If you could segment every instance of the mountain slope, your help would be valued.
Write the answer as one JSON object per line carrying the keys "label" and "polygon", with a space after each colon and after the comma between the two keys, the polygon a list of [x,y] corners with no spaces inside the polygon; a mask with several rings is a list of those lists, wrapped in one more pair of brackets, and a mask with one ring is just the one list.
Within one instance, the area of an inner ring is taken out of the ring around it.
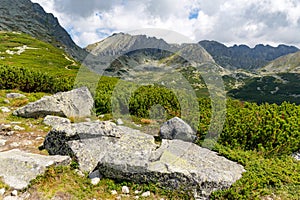
{"label": "mountain slope", "polygon": [[274,47],[267,45],[266,46],[261,44],[257,45],[253,48],[251,48],[245,45],[238,45],[240,46],[235,45],[231,47],[228,47],[222,44],[215,41],[209,41],[205,40],[198,43],[211,54],[216,62],[220,65],[224,67],[230,69],[234,68],[232,69],[239,68],[237,69],[255,70],[266,65],[268,62],[273,60],[281,56],[285,55],[299,51],[299,49],[293,46],[279,45],[278,47]]}
{"label": "mountain slope", "polygon": [[67,32],[60,25],[57,19],[52,14],[46,13],[42,7],[38,3],[33,3],[29,0],[1,0],[0,9],[0,31],[13,31],[25,33],[30,35],[43,41],[50,43],[55,46],[63,48],[69,55],[78,60],[83,60],[87,54],[86,52],[75,44]]}
{"label": "mountain slope", "polygon": [[298,50],[298,52],[284,56],[278,58],[259,70],[260,73],[263,74],[285,73],[300,73],[300,53]]}
{"label": "mountain slope", "polygon": [[40,71],[49,73],[56,76],[64,76],[68,75],[75,76],[80,66],[81,65],[71,58],[69,58],[63,50],[55,47],[45,42],[36,39],[29,35],[21,33],[4,32],[0,32],[0,64],[19,67],[23,67]]}

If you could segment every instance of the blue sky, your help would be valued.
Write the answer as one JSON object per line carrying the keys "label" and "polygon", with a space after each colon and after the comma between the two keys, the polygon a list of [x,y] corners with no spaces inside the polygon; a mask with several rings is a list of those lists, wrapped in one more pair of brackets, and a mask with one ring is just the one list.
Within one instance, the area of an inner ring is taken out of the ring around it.
{"label": "blue sky", "polygon": [[158,28],[175,31],[187,37],[193,41],[208,40],[215,40],[229,45],[238,44],[245,44],[252,46],[259,43],[268,44],[275,46],[282,43],[293,45],[300,47],[300,0],[207,0],[146,0],[142,1],[138,0],[88,0],[84,1],[80,0],[31,0],[34,2],[40,3],[47,12],[51,12],[58,18],[60,23],[69,33],[77,44],[83,47],[87,45],[98,41],[116,32],[129,32],[132,30],[146,28]]}

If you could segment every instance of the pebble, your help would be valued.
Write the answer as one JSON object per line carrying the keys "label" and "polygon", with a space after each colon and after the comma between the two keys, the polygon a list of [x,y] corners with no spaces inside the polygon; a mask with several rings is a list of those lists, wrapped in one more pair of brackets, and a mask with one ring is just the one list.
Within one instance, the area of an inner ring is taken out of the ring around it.
{"label": "pebble", "polygon": [[139,196],[135,196],[134,199],[139,199]]}
{"label": "pebble", "polygon": [[113,195],[117,195],[118,194],[116,190],[112,190],[111,193]]}
{"label": "pebble", "polygon": [[100,182],[100,178],[93,178],[92,180],[91,178],[91,183],[92,185],[96,185]]}
{"label": "pebble", "polygon": [[128,187],[127,186],[123,186],[122,189],[122,193],[127,194],[130,192]]}
{"label": "pebble", "polygon": [[23,127],[21,127],[17,125],[15,125],[14,128],[14,130],[19,131],[24,131],[26,129]]}
{"label": "pebble", "polygon": [[75,169],[75,171],[77,174],[78,175],[81,177],[84,177],[85,176],[83,172],[81,170],[77,169]]}
{"label": "pebble", "polygon": [[0,195],[3,196],[4,195],[6,191],[5,188],[1,188],[0,191]]}
{"label": "pebble", "polygon": [[4,103],[9,104],[11,102],[7,99],[3,100]]}
{"label": "pebble", "polygon": [[140,196],[145,197],[149,197],[151,195],[150,191],[147,191],[141,194],[143,195]]}
{"label": "pebble", "polygon": [[116,123],[118,125],[123,125],[125,123],[122,121],[123,120],[119,118]]}
{"label": "pebble", "polygon": [[11,193],[12,196],[18,196],[18,191],[17,190],[13,190]]}
{"label": "pebble", "polygon": [[[7,140],[0,139],[0,146],[4,146],[6,144]],[[1,195],[1,191],[0,193]]]}
{"label": "pebble", "polygon": [[7,113],[12,111],[7,107],[0,107],[0,108],[3,113]]}
{"label": "pebble", "polygon": [[138,194],[140,194],[142,192],[137,190],[133,193]]}
{"label": "pebble", "polygon": [[6,98],[26,98],[26,96],[22,94],[18,93],[8,93],[7,95],[6,93]]}

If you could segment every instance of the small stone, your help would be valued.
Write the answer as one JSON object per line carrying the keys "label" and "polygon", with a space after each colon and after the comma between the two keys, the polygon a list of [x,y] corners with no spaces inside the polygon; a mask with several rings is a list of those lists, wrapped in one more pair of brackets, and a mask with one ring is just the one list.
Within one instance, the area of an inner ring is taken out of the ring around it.
{"label": "small stone", "polygon": [[139,199],[139,196],[135,196],[134,199]]}
{"label": "small stone", "polygon": [[12,147],[19,147],[20,145],[20,143],[16,142],[14,142],[9,145]]}
{"label": "small stone", "polygon": [[149,197],[151,195],[150,191],[147,191],[141,194],[143,195],[140,196],[145,197]]}
{"label": "small stone", "polygon": [[4,103],[9,104],[11,102],[7,99],[3,100]]}
{"label": "small stone", "polygon": [[4,146],[6,144],[6,140],[0,139],[0,146]]}
{"label": "small stone", "polygon": [[130,192],[128,187],[127,186],[123,186],[122,189],[122,193],[126,194],[130,194],[128,193]]}
{"label": "small stone", "polygon": [[125,123],[122,121],[123,120],[119,118],[116,123],[118,125],[123,125]]}
{"label": "small stone", "polygon": [[138,194],[140,194],[142,192],[137,190],[133,193]]}
{"label": "small stone", "polygon": [[103,115],[99,115],[99,118],[104,118],[105,115],[101,114]]}
{"label": "small stone", "polygon": [[81,170],[75,169],[75,171],[77,174],[78,175],[81,177],[84,177],[85,176],[83,172]]}
{"label": "small stone", "polygon": [[121,200],[121,196],[118,196],[114,199],[118,200]]}
{"label": "small stone", "polygon": [[17,125],[15,125],[14,128],[14,130],[19,131],[24,131],[26,129],[23,127],[21,127]]}
{"label": "small stone", "polygon": [[13,190],[11,194],[13,196],[18,196],[18,191],[17,190]]}
{"label": "small stone", "polygon": [[0,109],[3,113],[7,113],[12,111],[7,107],[0,107]]}
{"label": "small stone", "polygon": [[8,132],[7,131],[5,135],[7,136],[11,136],[14,135],[15,132],[13,131],[9,131]]}
{"label": "small stone", "polygon": [[100,178],[93,178],[92,180],[91,178],[91,183],[92,185],[96,185],[100,182]]}
{"label": "small stone", "polygon": [[117,195],[118,194],[116,190],[112,190],[111,193],[113,195]]}
{"label": "small stone", "polygon": [[26,96],[22,94],[18,93],[8,93],[7,95],[6,93],[6,98],[16,99],[17,98],[26,98]]}
{"label": "small stone", "polygon": [[4,195],[6,191],[5,188],[1,188],[0,191],[0,195],[3,196]]}

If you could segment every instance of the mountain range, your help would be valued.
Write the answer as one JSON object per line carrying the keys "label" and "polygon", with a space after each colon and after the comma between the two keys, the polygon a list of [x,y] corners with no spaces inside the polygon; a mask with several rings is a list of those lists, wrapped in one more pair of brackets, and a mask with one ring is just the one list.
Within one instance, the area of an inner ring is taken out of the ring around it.
{"label": "mountain range", "polygon": [[81,61],[84,65],[91,66],[91,70],[100,72],[105,71],[105,75],[111,76],[124,77],[129,80],[146,72],[168,71],[170,66],[178,73],[182,73],[199,94],[207,94],[207,89],[204,81],[200,74],[204,71],[194,66],[196,62],[200,67],[204,63],[212,67],[220,73],[223,78],[226,90],[229,96],[243,100],[261,102],[280,103],[285,100],[297,103],[300,103],[300,89],[298,85],[300,67],[300,53],[298,48],[294,46],[280,45],[277,47],[259,44],[252,48],[245,45],[236,45],[228,47],[218,42],[214,41],[203,40],[196,44],[170,44],[161,39],[144,35],[131,35],[124,33],[120,33],[114,34],[94,44],[90,44],[86,48],[82,48],[76,45],[70,36],[53,15],[45,12],[39,4],[33,3],[29,0],[1,0],[0,13],[0,31],[25,33],[37,39],[50,44],[56,48],[64,50],[66,54],[77,61]]}

